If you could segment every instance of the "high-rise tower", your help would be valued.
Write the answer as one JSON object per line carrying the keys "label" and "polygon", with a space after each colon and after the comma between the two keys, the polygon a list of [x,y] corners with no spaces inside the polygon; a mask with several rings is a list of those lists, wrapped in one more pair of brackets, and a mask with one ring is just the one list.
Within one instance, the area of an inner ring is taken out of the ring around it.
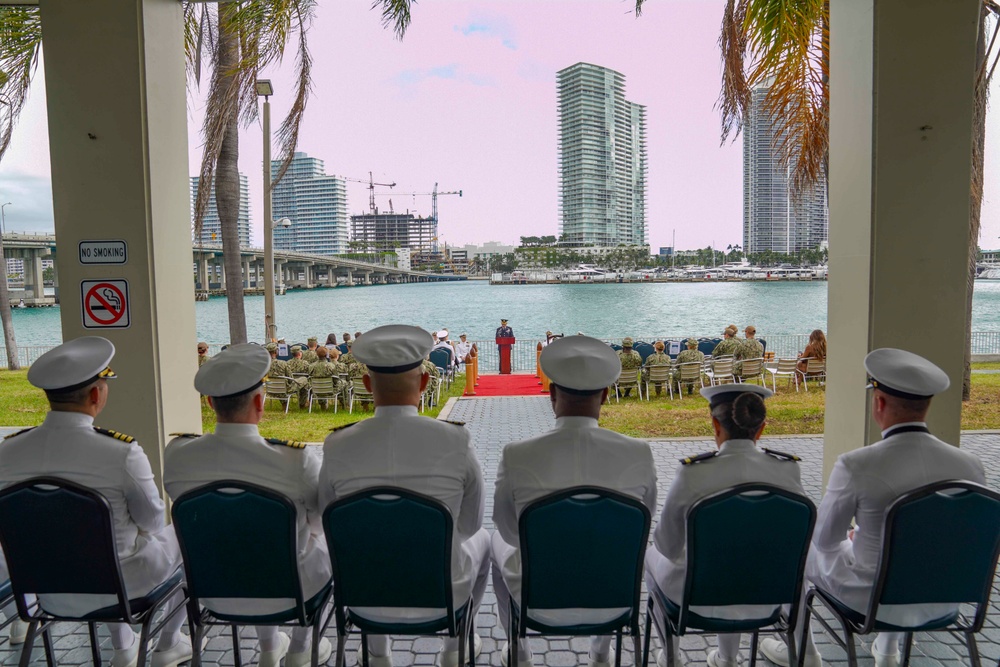
{"label": "high-rise tower", "polygon": [[[273,190],[273,213],[275,221],[286,217],[292,221],[291,227],[276,227],[274,231],[274,245],[275,249],[323,255],[341,254],[347,251],[348,233],[348,212],[345,180],[324,174],[324,161],[296,151],[289,168],[282,180]],[[281,160],[273,160],[271,164],[272,178],[276,177],[280,169]]]}
{"label": "high-rise tower", "polygon": [[815,248],[828,240],[829,214],[825,182],[806,190],[798,200],[792,197],[790,187],[790,166],[783,166],[775,147],[777,138],[772,116],[764,108],[768,87],[761,86],[753,89],[751,106],[744,123],[743,134],[744,253],[755,253],[767,251],[790,254],[802,250]]}
{"label": "high-rise tower", "polygon": [[[215,189],[213,184],[203,222],[201,237],[193,239],[197,244],[222,244],[221,225],[215,199]],[[250,224],[249,189],[247,175],[239,173],[239,208],[237,225],[240,247],[246,247],[250,245]],[[191,188],[192,216],[198,191],[199,177],[190,177]]]}
{"label": "high-rise tower", "polygon": [[621,245],[645,245],[647,241],[645,198],[647,165],[645,127],[645,106],[624,99],[625,77],[620,72],[586,63],[578,63],[557,73],[559,124],[559,143],[561,232],[563,242],[570,245],[616,246]]}

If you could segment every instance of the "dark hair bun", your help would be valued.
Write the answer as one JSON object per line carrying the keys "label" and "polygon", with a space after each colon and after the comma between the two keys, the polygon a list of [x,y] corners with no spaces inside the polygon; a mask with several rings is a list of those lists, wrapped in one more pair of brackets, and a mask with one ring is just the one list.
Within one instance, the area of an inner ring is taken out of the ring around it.
{"label": "dark hair bun", "polygon": [[764,422],[766,418],[766,409],[764,401],[759,394],[752,393],[741,393],[732,404],[731,413],[733,422],[738,426],[749,431],[756,431]]}

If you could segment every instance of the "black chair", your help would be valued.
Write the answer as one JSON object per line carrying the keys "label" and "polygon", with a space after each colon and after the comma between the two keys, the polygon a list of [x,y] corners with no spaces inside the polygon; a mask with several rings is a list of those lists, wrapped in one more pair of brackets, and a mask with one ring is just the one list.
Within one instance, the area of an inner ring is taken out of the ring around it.
{"label": "black chair", "polygon": [[[52,477],[38,477],[12,485],[0,492],[0,538],[10,573],[10,580],[19,616],[30,624],[20,659],[21,667],[28,665],[36,636],[41,632],[48,661],[52,664],[52,651],[48,628],[54,621],[86,622],[89,631],[94,665],[100,667],[101,659],[96,623],[124,623],[141,626],[137,667],[146,665],[149,640],[173,615],[182,611],[185,605],[179,605],[153,628],[152,623],[157,612],[182,586],[182,573],[180,569],[143,597],[129,598],[122,577],[117,551],[111,507],[100,493],[69,481]],[[37,605],[29,609],[25,603],[25,595],[107,595],[118,599],[115,603],[82,616],[54,615]]]}
{"label": "black chair", "polygon": [[[858,665],[853,636],[880,631],[905,633],[903,667],[909,664],[913,632],[941,631],[964,634],[972,665],[978,667],[981,663],[975,635],[982,629],[989,606],[988,602],[1000,552],[1000,493],[974,483],[954,480],[930,484],[905,494],[892,503],[886,510],[880,562],[866,613],[862,614],[848,607],[830,593],[817,587],[808,592],[806,598],[805,629],[808,625],[813,601],[818,600],[831,611],[843,629],[844,637],[838,636],[829,623],[818,614],[817,619],[847,652],[851,667]],[[931,604],[974,604],[975,612],[971,620],[958,612],[914,626],[900,626],[879,621],[877,616],[880,605]]]}
{"label": "black chair", "polygon": [[640,341],[633,344],[633,349],[640,354],[643,364],[649,356],[655,352],[655,349],[653,345],[646,342]]}
{"label": "black chair", "polygon": [[[206,626],[223,625],[231,627],[236,667],[241,665],[238,625],[268,625],[312,627],[312,666],[317,667],[320,637],[332,618],[331,613],[323,614],[332,591],[329,583],[311,598],[304,599],[298,568],[298,534],[296,506],[287,497],[269,489],[241,481],[225,480],[199,487],[181,495],[173,504],[172,515],[184,563],[193,649],[192,667],[201,665],[201,639]],[[200,600],[205,598],[272,599],[292,599],[295,604],[283,612],[257,615],[224,613],[202,608]]]}
{"label": "black chair", "polygon": [[454,375],[454,359],[452,351],[444,348],[438,348],[431,351],[429,355],[429,359],[441,372],[443,380],[445,379],[449,387]]}
{"label": "black chair", "polygon": [[[392,634],[459,637],[459,665],[475,666],[471,597],[456,608],[453,600],[451,564],[454,521],[448,508],[438,500],[395,487],[372,487],[331,503],[324,512],[323,522],[333,568],[335,612],[338,632],[337,667],[344,666],[346,639],[353,625],[361,634],[362,667],[369,665],[367,638],[369,634],[387,635]],[[361,607],[445,609],[445,613],[436,619],[415,621],[374,621],[351,611]]]}
{"label": "black chair", "polygon": [[[599,487],[579,486],[550,494],[526,506],[519,517],[519,537],[522,566],[521,600],[510,602],[510,627],[506,629],[509,640],[508,665],[514,665],[516,640],[530,636],[547,635],[573,636],[614,634],[616,638],[616,666],[620,666],[623,629],[633,638],[636,657],[640,652],[640,598],[644,557],[651,523],[650,512],[640,501],[630,496]],[[532,611],[561,609],[625,610],[615,617],[603,622],[554,625],[542,622],[532,616]]]}
{"label": "black chair", "polygon": [[[750,666],[755,665],[759,632],[766,629],[785,633],[787,641],[792,639],[802,592],[805,564],[816,516],[815,505],[805,496],[768,484],[750,483],[733,487],[699,500],[688,511],[686,519],[686,568],[683,598],[680,604],[670,599],[656,585],[649,592],[646,620],[646,640],[642,664],[647,666],[651,639],[650,629],[653,621],[666,649],[668,665],[674,667],[674,638],[687,634],[752,633]],[[765,618],[732,620],[707,617],[692,611],[691,607],[718,607],[732,605],[773,605],[776,609]],[[788,641],[792,664],[796,664],[794,642]],[[782,612],[781,605],[791,606],[787,616]]]}

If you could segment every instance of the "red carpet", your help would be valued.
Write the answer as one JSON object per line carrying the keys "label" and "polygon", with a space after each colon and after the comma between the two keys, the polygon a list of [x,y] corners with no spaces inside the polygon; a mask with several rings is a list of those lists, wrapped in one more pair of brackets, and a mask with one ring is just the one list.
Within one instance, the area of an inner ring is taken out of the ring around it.
{"label": "red carpet", "polygon": [[510,375],[480,375],[476,393],[476,397],[489,396],[542,396],[540,381],[534,375],[524,374],[512,374]]}

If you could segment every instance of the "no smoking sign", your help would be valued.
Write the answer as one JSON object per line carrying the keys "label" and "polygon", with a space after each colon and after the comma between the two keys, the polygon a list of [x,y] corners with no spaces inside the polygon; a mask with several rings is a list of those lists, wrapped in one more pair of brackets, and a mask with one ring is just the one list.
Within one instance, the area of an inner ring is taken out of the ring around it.
{"label": "no smoking sign", "polygon": [[85,280],[81,282],[82,302],[82,318],[84,328],[91,329],[128,328],[130,324],[128,281],[115,279],[113,280]]}

